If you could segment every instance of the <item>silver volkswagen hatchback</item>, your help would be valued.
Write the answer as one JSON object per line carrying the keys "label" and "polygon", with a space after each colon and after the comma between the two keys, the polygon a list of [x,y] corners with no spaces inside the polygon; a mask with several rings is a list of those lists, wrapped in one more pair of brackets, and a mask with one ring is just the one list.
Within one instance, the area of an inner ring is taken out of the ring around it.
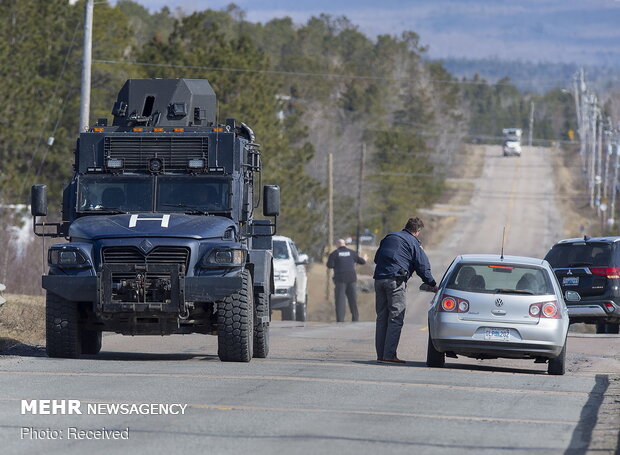
{"label": "silver volkswagen hatchback", "polygon": [[427,357],[427,366],[443,368],[446,356],[455,358],[459,355],[480,359],[503,358],[518,358],[533,359],[538,363],[548,362],[548,374],[561,375],[565,373],[566,340],[569,323],[568,313],[559,284],[550,266],[546,261],[527,257],[488,255],[461,255],[456,258],[447,270],[431,303],[428,315],[429,323],[429,337]]}

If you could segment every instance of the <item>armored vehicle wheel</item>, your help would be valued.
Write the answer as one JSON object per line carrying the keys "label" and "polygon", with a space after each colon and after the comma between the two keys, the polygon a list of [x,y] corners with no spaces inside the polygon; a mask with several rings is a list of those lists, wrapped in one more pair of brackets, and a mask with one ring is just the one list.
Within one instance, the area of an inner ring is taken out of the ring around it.
{"label": "armored vehicle wheel", "polygon": [[253,292],[249,271],[243,271],[242,276],[242,289],[228,297],[218,303],[218,355],[221,361],[242,362],[249,362],[253,355],[253,337],[254,305]]}
{"label": "armored vehicle wheel", "polygon": [[437,351],[434,346],[429,332],[426,365],[429,367],[442,368],[445,364],[445,353]]}
{"label": "armored vehicle wheel", "polygon": [[307,317],[307,306],[308,298],[306,294],[305,301],[302,303],[297,303],[296,312],[296,321],[305,322]]}
{"label": "armored vehicle wheel", "polygon": [[52,293],[48,292],[46,296],[46,352],[49,357],[56,358],[79,358],[82,352],[81,337],[81,330],[79,324],[78,304],[75,302],[68,301]]}
{"label": "armored vehicle wheel", "polygon": [[[254,328],[254,351],[253,356],[256,358],[267,358],[269,351],[269,324],[256,324]],[[258,293],[256,297],[256,305],[255,314],[263,316],[269,314],[269,297],[264,293]]]}
{"label": "armored vehicle wheel", "polygon": [[566,344],[566,340],[564,346],[559,356],[548,361],[548,375],[564,375],[565,373]]}
{"label": "armored vehicle wheel", "polygon": [[99,331],[83,330],[81,334],[81,349],[83,354],[89,354],[94,355],[99,353],[101,349],[102,345],[102,332]]}

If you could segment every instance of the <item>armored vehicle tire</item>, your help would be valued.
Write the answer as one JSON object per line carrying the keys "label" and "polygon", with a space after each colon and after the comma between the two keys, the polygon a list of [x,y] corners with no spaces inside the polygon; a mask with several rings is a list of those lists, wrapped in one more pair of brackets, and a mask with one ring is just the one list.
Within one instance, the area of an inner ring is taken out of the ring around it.
{"label": "armored vehicle tire", "polygon": [[79,358],[82,352],[81,337],[77,302],[68,301],[52,293],[48,292],[46,296],[46,352],[49,357],[56,358]]}
{"label": "armored vehicle tire", "polygon": [[[253,357],[258,358],[267,358],[269,351],[269,324],[255,324],[254,329],[254,347]],[[269,303],[268,296],[264,293],[258,293],[256,297],[255,314],[263,316],[271,313],[268,311]]]}
{"label": "armored vehicle tire", "polygon": [[444,367],[445,363],[445,353],[437,351],[434,346],[429,332],[427,352],[427,358],[426,363],[427,367],[431,367],[440,368]]}
{"label": "armored vehicle tire", "polygon": [[549,359],[548,364],[548,375],[564,375],[565,373],[566,344],[566,340],[564,346],[557,358]]}
{"label": "armored vehicle tire", "polygon": [[242,273],[242,286],[241,290],[218,302],[217,318],[218,322],[218,355],[221,361],[240,362],[249,362],[253,355],[253,347],[254,333],[253,329],[254,313],[254,306],[253,291],[249,272],[247,270]]}
{"label": "armored vehicle tire", "polygon": [[282,309],[282,320],[288,320],[295,321],[296,319],[297,307],[296,288],[294,288],[294,294],[290,302],[289,303],[288,307]]}
{"label": "armored vehicle tire", "polygon": [[87,354],[94,355],[99,353],[101,349],[102,345],[102,332],[98,331],[86,330],[82,330],[81,335],[81,349],[83,354]]}
{"label": "armored vehicle tire", "polygon": [[303,322],[305,322],[307,317],[307,305],[308,299],[306,294],[305,301],[302,303],[297,303],[296,314],[296,321]]}

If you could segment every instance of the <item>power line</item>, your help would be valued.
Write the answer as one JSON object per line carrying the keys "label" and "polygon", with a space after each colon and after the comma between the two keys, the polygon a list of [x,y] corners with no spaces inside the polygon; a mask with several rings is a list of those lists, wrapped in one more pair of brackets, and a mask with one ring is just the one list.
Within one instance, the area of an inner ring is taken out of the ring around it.
{"label": "power line", "polygon": [[[409,77],[393,77],[346,74],[330,73],[319,73],[290,71],[259,69],[223,67],[217,67],[186,65],[157,63],[137,62],[130,62],[114,60],[92,59],[93,63],[146,66],[212,71],[248,73],[300,76],[307,77],[317,77],[367,80],[409,81],[417,81],[420,79]],[[500,86],[498,85],[514,86],[517,81],[489,83],[488,81],[458,80],[429,79],[428,82],[439,84],[479,85]],[[547,85],[557,85],[558,79],[550,79]],[[567,83],[567,80],[562,80],[561,83]]]}

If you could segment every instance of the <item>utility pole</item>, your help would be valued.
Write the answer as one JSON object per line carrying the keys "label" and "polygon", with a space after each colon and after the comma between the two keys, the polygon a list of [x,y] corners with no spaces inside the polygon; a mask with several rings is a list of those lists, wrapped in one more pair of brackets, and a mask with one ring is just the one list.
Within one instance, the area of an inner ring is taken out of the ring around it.
{"label": "utility pole", "polygon": [[360,252],[360,238],[361,234],[362,214],[362,196],[363,190],[365,158],[366,150],[366,145],[364,141],[361,146],[361,152],[360,169],[358,187],[357,214],[357,231],[356,250],[359,255]]}
{"label": "utility pole", "polygon": [[601,188],[603,176],[602,167],[602,154],[603,132],[603,121],[602,114],[599,110],[597,129],[596,155],[597,167],[596,165],[597,173],[595,183],[596,183],[597,189],[596,203],[599,216],[601,213]]}
{"label": "utility pole", "polygon": [[531,148],[532,144],[533,133],[534,121],[534,111],[535,105],[534,101],[531,101],[531,106],[529,124],[529,145]]}
{"label": "utility pole", "polygon": [[[327,252],[328,254],[334,243],[333,224],[333,154],[331,151],[328,155],[327,171],[328,189],[328,221]],[[330,302],[331,294],[331,283],[330,270],[326,267],[326,301]]]}
{"label": "utility pole", "polygon": [[88,130],[89,124],[90,99],[91,79],[92,49],[92,30],[93,18],[94,0],[87,0],[85,6],[84,36],[82,65],[81,98],[80,117],[79,132],[83,132]]}
{"label": "utility pole", "polygon": [[597,119],[596,98],[594,95],[589,95],[589,104],[588,108],[589,118],[588,148],[589,158],[589,179],[590,201],[590,207],[595,207],[595,193],[596,167],[596,123]]}
{"label": "utility pole", "polygon": [[613,136],[613,141],[612,150],[615,151],[614,178],[613,178],[611,192],[612,193],[610,210],[609,212],[610,228],[613,228],[615,221],[615,213],[616,193],[616,189],[618,181],[618,169],[620,165],[619,140],[619,129],[616,129]]}

